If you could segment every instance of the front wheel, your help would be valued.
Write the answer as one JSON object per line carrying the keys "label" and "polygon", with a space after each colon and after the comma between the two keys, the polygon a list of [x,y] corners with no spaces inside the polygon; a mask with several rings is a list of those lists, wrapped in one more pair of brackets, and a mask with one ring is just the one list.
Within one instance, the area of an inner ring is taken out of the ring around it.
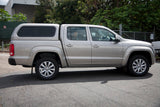
{"label": "front wheel", "polygon": [[145,59],[147,58],[141,55],[136,55],[132,57],[131,57],[128,64],[128,69],[129,73],[135,76],[142,76],[148,73],[149,69],[149,64],[147,59]]}
{"label": "front wheel", "polygon": [[57,61],[56,60],[52,58],[47,58],[46,57],[39,59],[36,63],[36,64],[35,68],[37,76],[41,79],[46,80],[52,79],[56,77],[59,71],[59,67]]}

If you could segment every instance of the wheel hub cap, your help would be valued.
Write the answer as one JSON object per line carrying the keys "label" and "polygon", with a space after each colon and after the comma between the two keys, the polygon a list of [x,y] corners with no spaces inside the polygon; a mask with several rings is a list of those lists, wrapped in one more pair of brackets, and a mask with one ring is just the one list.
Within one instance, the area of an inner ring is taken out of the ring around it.
{"label": "wheel hub cap", "polygon": [[40,74],[45,77],[49,77],[53,75],[55,71],[55,67],[53,63],[49,61],[45,61],[41,63],[39,67]]}
{"label": "wheel hub cap", "polygon": [[146,68],[147,65],[145,60],[143,59],[137,59],[133,61],[132,68],[135,73],[140,73],[138,74],[145,72],[145,71],[147,67]]}

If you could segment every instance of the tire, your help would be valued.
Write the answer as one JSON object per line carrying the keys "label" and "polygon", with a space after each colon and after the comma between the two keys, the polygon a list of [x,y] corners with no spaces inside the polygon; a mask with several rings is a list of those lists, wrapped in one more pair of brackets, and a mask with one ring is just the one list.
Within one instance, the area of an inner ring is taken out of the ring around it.
{"label": "tire", "polygon": [[149,64],[147,59],[145,59],[147,58],[141,55],[136,55],[132,57],[131,57],[128,63],[128,71],[131,75],[136,76],[143,76],[148,73],[149,69]]}
{"label": "tire", "polygon": [[39,79],[46,80],[54,79],[57,75],[59,72],[59,67],[57,61],[55,59],[48,57],[50,58],[43,57],[45,58],[42,58],[38,60],[37,60],[35,68],[36,74]]}

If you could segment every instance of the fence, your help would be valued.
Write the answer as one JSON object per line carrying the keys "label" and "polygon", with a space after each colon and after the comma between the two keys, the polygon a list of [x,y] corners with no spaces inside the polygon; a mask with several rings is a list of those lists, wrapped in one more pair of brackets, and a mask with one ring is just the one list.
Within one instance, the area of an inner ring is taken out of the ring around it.
{"label": "fence", "polygon": [[1,43],[0,47],[0,51],[4,51],[4,50],[8,51],[8,48],[7,50],[9,42],[11,37],[11,35],[16,26],[17,26],[22,23],[24,22],[0,22],[0,43]]}
{"label": "fence", "polygon": [[[123,37],[127,39],[133,39],[137,40],[146,41],[150,42],[151,41],[150,38],[150,34],[154,34],[151,32],[141,32],[127,31],[122,31],[122,37]],[[113,30],[117,33],[119,33],[119,30]]]}

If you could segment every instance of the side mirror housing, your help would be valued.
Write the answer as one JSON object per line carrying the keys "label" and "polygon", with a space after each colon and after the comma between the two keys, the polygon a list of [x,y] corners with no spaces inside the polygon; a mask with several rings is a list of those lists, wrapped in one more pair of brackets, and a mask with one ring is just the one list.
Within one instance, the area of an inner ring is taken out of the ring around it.
{"label": "side mirror housing", "polygon": [[116,38],[114,41],[117,43],[121,41],[120,40]]}

